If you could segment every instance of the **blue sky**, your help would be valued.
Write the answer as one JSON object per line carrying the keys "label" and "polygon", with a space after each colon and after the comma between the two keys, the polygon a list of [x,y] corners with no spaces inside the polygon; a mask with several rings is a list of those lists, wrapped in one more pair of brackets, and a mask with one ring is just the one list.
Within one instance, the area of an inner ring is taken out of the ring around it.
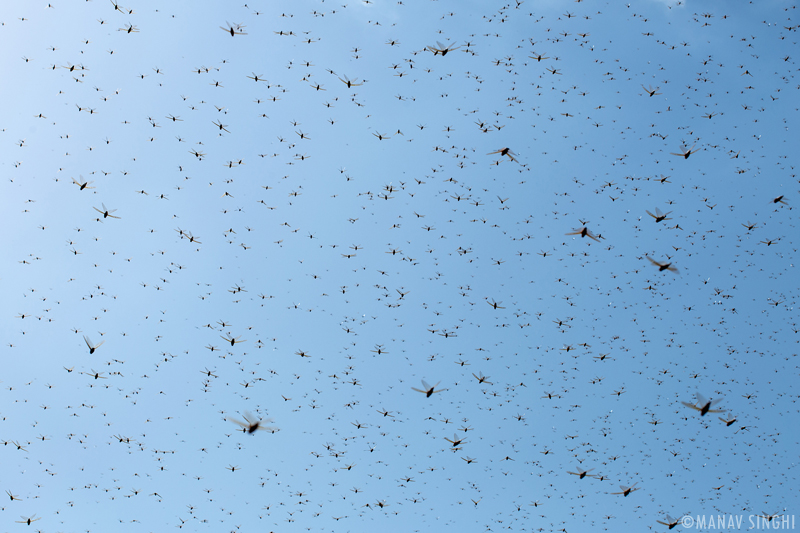
{"label": "blue sky", "polygon": [[[4,364],[0,428],[4,489],[13,495],[0,508],[6,527],[33,515],[40,531],[149,530],[427,531],[440,527],[522,530],[666,529],[667,516],[798,514],[796,206],[797,202],[797,16],[794,3],[638,2],[309,2],[211,4],[95,1],[4,5],[0,10],[6,109],[0,125],[4,259],[0,264]],[[229,419],[246,416],[276,430],[247,433]],[[720,403],[707,415],[691,408],[697,393]],[[423,380],[441,392],[420,395]]]}

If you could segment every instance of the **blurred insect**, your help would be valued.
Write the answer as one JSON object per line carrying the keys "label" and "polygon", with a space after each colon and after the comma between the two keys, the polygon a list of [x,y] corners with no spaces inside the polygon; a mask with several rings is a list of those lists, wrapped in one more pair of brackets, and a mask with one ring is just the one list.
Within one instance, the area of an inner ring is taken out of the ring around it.
{"label": "blurred insect", "polygon": [[499,154],[502,156],[508,156],[512,161],[517,162],[519,162],[514,158],[517,154],[513,152],[510,148],[506,147],[505,147],[489,153],[486,155]]}
{"label": "blurred insect", "polygon": [[92,208],[94,209],[100,213],[103,214],[103,218],[107,218],[109,217],[119,219],[122,217],[115,216],[110,213],[112,213],[116,211],[116,209],[108,210],[105,206],[105,205],[101,203],[102,210],[95,207]]}
{"label": "blurred insect", "polygon": [[233,422],[242,427],[242,431],[251,434],[255,433],[258,430],[262,430],[274,432],[278,428],[262,425],[264,422],[272,422],[272,419],[268,419],[262,420],[255,417],[250,413],[246,411],[243,416],[244,422],[232,417],[226,417],[226,420]]}
{"label": "blurred insect", "polygon": [[595,469],[594,468],[586,470],[582,470],[581,468],[576,468],[577,472],[575,472],[567,471],[568,474],[579,476],[579,479],[583,479],[585,477],[597,477],[594,475],[588,473]]}
{"label": "blurred insect", "polygon": [[781,195],[771,200],[771,203],[775,204],[780,203],[784,205],[788,205],[788,204],[784,199],[784,195]]}
{"label": "blurred insect", "polygon": [[691,147],[692,148],[687,148],[686,145],[682,145],[680,149],[682,151],[679,153],[671,153],[671,155],[680,156],[684,157],[684,159],[688,159],[691,154],[695,153],[700,150],[693,150],[696,144]]}
{"label": "blurred insect", "polygon": [[649,95],[651,97],[655,95],[659,95],[663,93],[661,93],[657,92],[659,88],[660,87],[652,88],[652,84],[646,88],[643,84],[642,87]]}
{"label": "blurred insect", "polygon": [[425,390],[420,389],[412,387],[413,390],[426,394],[426,398],[432,396],[434,393],[441,392],[448,389],[441,389],[435,390],[435,387],[441,382],[437,382],[437,384],[431,387],[428,383],[423,380],[420,381],[425,388]]}
{"label": "blurred insect", "polygon": [[229,32],[232,37],[236,35],[247,35],[247,33],[241,30],[246,26],[239,24],[231,24],[226,22],[228,27],[219,26],[224,31]]}
{"label": "blurred insect", "polygon": [[488,383],[486,384],[492,385],[493,383],[488,381],[489,376],[483,376],[482,372],[479,372],[479,376],[473,373],[472,374],[475,379],[477,379],[479,384]]}
{"label": "blurred insect", "polygon": [[680,519],[676,519],[672,518],[668,513],[666,516],[667,523],[662,521],[658,520],[657,519],[657,523],[667,526],[670,530],[677,526],[680,522]]}
{"label": "blurred insect", "polygon": [[700,412],[700,415],[703,416],[708,413],[720,413],[726,411],[723,409],[712,409],[710,408],[719,403],[723,399],[719,398],[715,400],[706,400],[698,391],[696,394],[697,401],[696,405],[688,402],[680,402],[684,405]]}
{"label": "blurred insect", "polygon": [[127,26],[123,28],[119,28],[118,31],[124,31],[127,33],[139,32],[139,30],[134,25],[128,24]]}
{"label": "blurred insect", "polygon": [[454,437],[452,440],[448,438],[445,437],[445,440],[451,443],[453,448],[457,447],[461,444],[465,442],[464,439],[459,439],[454,433]]}
{"label": "blurred insect", "polygon": [[15,522],[17,523],[21,523],[29,525],[31,525],[32,522],[37,521],[41,519],[41,517],[37,518],[35,518],[35,513],[30,517],[26,517],[22,516],[20,517],[24,520],[18,521]]}
{"label": "blurred insect", "polygon": [[88,186],[94,181],[87,181],[83,183],[80,182],[72,178],[73,183],[77,184],[80,188],[80,190],[89,189],[94,189],[95,187]]}
{"label": "blurred insect", "polygon": [[754,224],[748,221],[747,224],[740,224],[744,227],[749,231],[753,231],[752,230],[757,228],[758,227],[757,224]]}
{"label": "blurred insect", "polygon": [[658,266],[660,271],[668,270],[672,272],[679,273],[678,269],[671,264],[673,263],[660,263],[654,260],[648,256],[645,256],[652,264]]}
{"label": "blurred insect", "polygon": [[435,56],[440,54],[444,57],[448,52],[453,51],[461,47],[459,46],[447,45],[447,46],[437,41],[436,43],[438,47],[428,46],[427,49],[435,54],[433,55]]}
{"label": "blurred insect", "polygon": [[583,228],[575,229],[571,232],[565,234],[568,235],[579,235],[583,238],[584,237],[588,237],[598,242],[599,242],[598,236],[595,236],[587,227],[581,227]]}
{"label": "blurred insect", "polygon": [[196,239],[198,238],[193,237],[192,233],[188,231],[186,231],[181,234],[181,239],[185,238],[188,239],[190,243],[202,244],[203,243]]}
{"label": "blurred insect", "polygon": [[241,336],[241,335],[234,338],[233,338],[229,335],[225,335],[227,336],[219,336],[230,343],[232,347],[233,346],[237,343],[241,343],[247,341],[245,340],[239,340]]}
{"label": "blurred insect", "polygon": [[359,86],[363,85],[363,80],[361,83],[357,83],[357,78],[353,80],[350,80],[345,74],[344,77],[339,77],[338,79],[347,85],[348,89],[354,86]]}
{"label": "blurred insect", "polygon": [[631,493],[637,490],[638,490],[642,489],[635,486],[639,482],[635,483],[629,487],[624,486],[620,484],[620,488],[623,490],[619,492],[611,493],[612,494],[621,494],[626,497]]}
{"label": "blurred insect", "polygon": [[666,220],[673,220],[667,217],[672,211],[666,213],[662,213],[659,208],[655,208],[655,215],[648,210],[644,210],[648,213],[647,214],[654,218],[656,223]]}
{"label": "blurred insect", "polygon": [[89,353],[92,354],[96,351],[96,349],[100,347],[105,341],[102,341],[96,345],[95,346],[85,334],[84,337],[85,342],[89,348]]}

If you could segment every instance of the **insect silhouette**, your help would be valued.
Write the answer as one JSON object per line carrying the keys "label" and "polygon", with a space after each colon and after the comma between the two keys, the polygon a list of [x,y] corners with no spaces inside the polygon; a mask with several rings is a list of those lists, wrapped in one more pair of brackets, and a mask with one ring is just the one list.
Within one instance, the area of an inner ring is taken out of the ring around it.
{"label": "insect silhouette", "polygon": [[598,236],[594,235],[587,227],[583,227],[578,229],[575,229],[571,232],[565,234],[568,235],[579,235],[583,238],[584,237],[588,237],[600,243]]}
{"label": "insect silhouette", "polygon": [[236,344],[239,343],[246,342],[246,340],[240,340],[241,335],[234,338],[230,335],[225,335],[227,336],[219,336],[223,339],[229,342],[232,347]]}
{"label": "insect silhouette", "polygon": [[684,157],[684,159],[688,159],[691,154],[696,153],[700,149],[696,150],[693,148],[697,145],[696,144],[691,147],[692,148],[687,148],[685,144],[680,147],[680,153],[671,153],[671,155],[680,156]]}
{"label": "insect silhouette", "polygon": [[106,341],[104,340],[99,343],[95,345],[90,340],[85,334],[83,338],[84,338],[85,342],[89,348],[89,353],[92,354]]}
{"label": "insect silhouette", "polygon": [[447,46],[437,41],[437,47],[432,46],[428,46],[427,49],[432,52],[436,55],[440,55],[445,56],[448,52],[453,51],[461,47],[459,46],[447,45]]}
{"label": "insect silhouette", "polygon": [[266,422],[273,422],[273,419],[266,419],[262,420],[257,418],[247,411],[243,414],[244,422],[232,417],[226,417],[226,420],[233,422],[242,427],[242,431],[247,433],[252,434],[259,430],[275,432],[278,428],[262,425]]}
{"label": "insect silhouette", "polygon": [[518,161],[515,157],[517,154],[513,152],[510,148],[505,147],[489,153],[486,155],[499,154],[502,156],[508,156],[511,161],[518,162]]}
{"label": "insect silhouette", "polygon": [[771,203],[775,204],[780,203],[784,205],[788,205],[784,198],[785,198],[784,195],[781,195],[771,200]]}
{"label": "insect silhouette", "polygon": [[658,92],[659,87],[653,88],[651,84],[649,87],[644,87],[644,85],[642,85],[642,87],[649,95],[651,97],[655,95],[658,95],[663,94]]}
{"label": "insect silhouette", "polygon": [[220,29],[229,33],[232,37],[236,35],[247,35],[247,33],[241,30],[246,26],[239,24],[234,24],[226,23],[228,27],[220,26]]}
{"label": "insect silhouette", "polygon": [[80,182],[74,178],[72,178],[73,183],[74,183],[80,187],[80,190],[89,189],[94,189],[95,187],[88,186],[94,181],[87,181],[83,183]]}
{"label": "insect silhouette", "polygon": [[682,404],[699,412],[701,416],[705,416],[708,413],[720,413],[726,411],[723,409],[710,409],[715,405],[719,403],[722,399],[720,398],[713,400],[706,400],[698,391],[696,394],[697,403],[693,404],[688,402],[681,402]]}
{"label": "insect silhouette", "polygon": [[444,439],[451,443],[453,448],[457,447],[465,442],[464,439],[459,439],[455,434],[452,440],[448,438],[444,437],[446,438]]}
{"label": "insect silhouette", "polygon": [[413,390],[426,394],[426,398],[432,396],[434,393],[441,392],[448,389],[440,389],[436,390],[435,387],[439,385],[440,382],[433,386],[431,386],[423,380],[420,381],[425,389],[420,389],[412,387]]}
{"label": "insect silhouette", "polygon": [[676,519],[672,518],[668,513],[666,516],[667,523],[659,520],[657,520],[657,523],[667,526],[669,530],[673,529],[675,527],[680,523],[680,519]]}
{"label": "insect silhouette", "polygon": [[357,82],[358,78],[351,80],[345,75],[344,74],[344,78],[340,77],[338,79],[347,85],[348,89],[355,86],[359,86],[363,85],[363,81],[360,83]]}
{"label": "insect silhouette", "polygon": [[626,497],[631,493],[637,490],[641,490],[641,488],[635,486],[639,483],[638,482],[630,486],[631,487],[625,487],[627,486],[620,485],[621,491],[619,492],[609,493],[612,494],[621,494]]}
{"label": "insect silhouette", "polygon": [[36,521],[41,520],[42,517],[35,518],[36,514],[35,513],[30,517],[21,516],[22,520],[20,521],[16,521],[16,523],[21,523],[29,525],[31,525],[32,522]]}
{"label": "insect silhouette", "polygon": [[662,213],[660,209],[656,207],[655,211],[655,215],[648,210],[646,210],[647,214],[654,218],[656,223],[663,221],[672,219],[667,217],[672,211],[666,213]]}
{"label": "insect silhouette", "polygon": [[779,512],[771,514],[764,512],[763,511],[762,515],[759,515],[760,517],[765,519],[766,520],[768,524],[772,522],[772,520],[781,516]]}
{"label": "insect silhouette", "polygon": [[667,270],[672,272],[679,273],[678,269],[671,264],[673,263],[661,263],[654,260],[648,256],[645,256],[652,264],[659,267],[659,271]]}
{"label": "insect silhouette", "polygon": [[96,210],[96,211],[102,214],[103,214],[103,218],[107,218],[109,217],[113,218],[120,219],[121,217],[110,214],[116,211],[116,209],[114,209],[110,210],[106,208],[104,204],[101,204],[102,210],[95,207],[92,208]]}
{"label": "insect silhouette", "polygon": [[597,476],[588,473],[595,469],[594,468],[586,470],[582,470],[581,468],[576,468],[577,472],[575,472],[567,471],[568,474],[575,475],[579,477],[579,479],[583,479],[585,477],[595,477]]}
{"label": "insect silhouette", "polygon": [[478,382],[480,384],[486,383],[492,385],[493,383],[488,381],[489,376],[483,376],[482,372],[478,372],[480,373],[477,375],[473,373],[472,374]]}

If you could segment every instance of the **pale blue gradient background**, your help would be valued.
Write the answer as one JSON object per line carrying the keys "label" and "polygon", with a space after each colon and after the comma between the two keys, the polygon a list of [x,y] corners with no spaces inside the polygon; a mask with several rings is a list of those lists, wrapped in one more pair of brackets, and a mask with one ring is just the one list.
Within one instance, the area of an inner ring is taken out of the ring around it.
{"label": "pale blue gradient background", "polygon": [[[22,499],[1,504],[4,531],[36,512],[40,531],[396,531],[665,530],[665,515],[798,513],[797,228],[797,15],[794,2],[511,2],[442,1],[364,2],[123,2],[125,15],[107,1],[6,2],[0,9],[4,109],[1,120],[3,259],[0,265],[3,359],[0,434],[3,488]],[[225,418],[248,411],[273,420],[279,432],[247,435]],[[697,392],[718,399],[734,425],[683,407]],[[423,379],[446,390],[429,398],[412,390]],[[586,222],[602,242],[565,235]],[[443,57],[425,49],[438,41],[461,46]],[[674,263],[680,273],[659,272],[644,256]],[[603,480],[568,475],[577,468],[592,468]],[[227,22],[246,25],[234,38],[218,28]],[[684,143],[700,150],[686,159],[672,155]],[[671,211],[670,220],[656,224],[646,211]],[[101,202],[121,218],[97,221]],[[489,152],[510,146],[520,163]],[[626,497],[608,494],[635,483],[641,489]],[[90,356],[82,335],[104,344]],[[232,347],[219,337],[230,334],[245,341]],[[181,239],[177,229],[191,232],[201,245]],[[337,77],[365,82],[349,89]],[[71,180],[94,181],[81,192]],[[467,441],[453,452],[453,433]]]}

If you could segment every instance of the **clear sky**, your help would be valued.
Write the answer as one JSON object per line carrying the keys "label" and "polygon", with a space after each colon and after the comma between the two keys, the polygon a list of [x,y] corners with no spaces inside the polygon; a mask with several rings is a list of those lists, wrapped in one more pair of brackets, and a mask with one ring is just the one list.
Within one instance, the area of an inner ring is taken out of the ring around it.
{"label": "clear sky", "polygon": [[[4,111],[0,120],[2,204],[0,446],[3,531],[32,526],[42,531],[354,531],[667,531],[668,516],[798,514],[798,289],[797,276],[798,18],[795,1],[506,2],[463,0],[233,2],[57,1],[4,2],[0,8]],[[718,402],[706,414],[696,393]]]}

